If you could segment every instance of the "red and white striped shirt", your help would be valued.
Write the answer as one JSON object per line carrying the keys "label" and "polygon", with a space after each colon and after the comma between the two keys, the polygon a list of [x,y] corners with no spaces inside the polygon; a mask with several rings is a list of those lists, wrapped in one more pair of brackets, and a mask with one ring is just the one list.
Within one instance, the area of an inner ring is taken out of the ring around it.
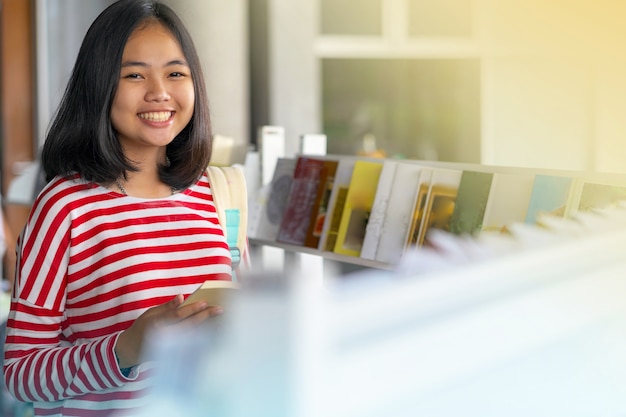
{"label": "red and white striped shirt", "polygon": [[146,199],[127,196],[86,181],[76,175],[70,178],[56,178],[47,185],[33,205],[30,217],[18,241],[18,269],[8,322],[5,350],[5,379],[10,392],[20,400],[34,403],[36,416],[106,416],[140,409],[146,400],[152,363],[140,364],[127,379],[120,373],[113,349],[119,334],[147,309],[169,301],[178,294],[188,295],[206,279],[231,279],[230,253],[218,219],[206,175],[190,188],[166,198]]}

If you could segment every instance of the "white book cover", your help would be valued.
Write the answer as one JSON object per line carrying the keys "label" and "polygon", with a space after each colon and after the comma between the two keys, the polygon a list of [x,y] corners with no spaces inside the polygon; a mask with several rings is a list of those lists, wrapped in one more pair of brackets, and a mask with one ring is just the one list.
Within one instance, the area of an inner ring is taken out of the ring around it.
{"label": "white book cover", "polygon": [[392,160],[385,160],[382,168],[377,187],[374,201],[369,216],[365,232],[365,235],[360,255],[360,257],[367,259],[375,259],[378,246],[389,201],[397,167],[400,162]]}
{"label": "white book cover", "polygon": [[255,201],[253,210],[250,210],[250,220],[248,229],[250,237],[260,239],[271,241],[275,241],[277,237],[284,212],[287,204],[297,160],[294,158],[278,158],[272,180],[267,186],[261,189]]}
{"label": "white book cover", "polygon": [[484,215],[482,231],[501,231],[505,227],[517,222],[524,222],[532,193],[535,175],[530,173],[499,173],[497,172],[493,175],[491,188]]}
{"label": "white book cover", "polygon": [[380,238],[375,256],[375,260],[386,263],[395,264],[401,259],[405,247],[406,241],[414,216],[414,209],[421,184],[425,186],[427,191],[430,181],[432,169],[411,163],[400,163],[397,167],[392,187],[390,191],[389,200],[385,214]]}
{"label": "white book cover", "polygon": [[328,204],[328,214],[325,219],[319,244],[318,249],[325,251],[332,251],[334,247],[334,243],[331,245],[327,242],[331,225],[336,225],[337,229],[332,231],[335,237],[338,230],[338,223],[341,219],[341,211],[345,202],[345,199],[352,175],[356,159],[350,158],[341,158],[337,167],[333,184]]}

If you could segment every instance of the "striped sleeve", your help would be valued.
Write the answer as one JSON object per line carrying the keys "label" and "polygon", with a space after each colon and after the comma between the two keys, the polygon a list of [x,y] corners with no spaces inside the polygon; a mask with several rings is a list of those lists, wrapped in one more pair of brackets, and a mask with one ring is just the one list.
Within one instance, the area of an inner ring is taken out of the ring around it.
{"label": "striped sleeve", "polygon": [[69,346],[63,334],[64,306],[66,299],[66,274],[69,256],[69,235],[70,221],[66,208],[73,189],[67,187],[67,192],[56,193],[50,198],[43,197],[34,204],[33,213],[18,240],[18,266],[7,329],[4,369],[6,385],[11,393],[20,400],[30,402],[58,400],[121,385],[125,380],[119,371],[113,352],[117,334],[112,334],[80,344]]}

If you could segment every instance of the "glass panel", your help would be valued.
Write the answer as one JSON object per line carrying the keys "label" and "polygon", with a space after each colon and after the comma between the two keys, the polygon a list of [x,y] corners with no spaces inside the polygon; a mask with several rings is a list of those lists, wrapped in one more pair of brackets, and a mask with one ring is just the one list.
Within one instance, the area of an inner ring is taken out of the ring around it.
{"label": "glass panel", "polygon": [[355,154],[361,152],[371,138],[375,138],[376,147],[389,156],[404,156],[411,159],[425,159],[446,161],[480,163],[480,69],[478,59],[395,60],[348,59],[324,59],[322,63],[322,90],[323,128],[328,138],[328,154]]}
{"label": "glass panel", "polygon": [[471,36],[472,28],[472,0],[409,0],[409,35],[413,37],[436,36],[465,37]]}
{"label": "glass panel", "polygon": [[321,25],[320,29],[322,34],[327,35],[381,35],[381,0],[320,0],[321,10]]}

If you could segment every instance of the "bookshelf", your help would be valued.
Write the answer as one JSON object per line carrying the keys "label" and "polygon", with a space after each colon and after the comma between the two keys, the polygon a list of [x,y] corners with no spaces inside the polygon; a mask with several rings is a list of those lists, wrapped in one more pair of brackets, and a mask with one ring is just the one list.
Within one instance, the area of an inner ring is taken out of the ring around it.
{"label": "bookshelf", "polygon": [[[276,218],[274,225],[268,228],[261,225],[268,219],[257,214],[266,208],[251,203],[252,215],[259,224],[250,226],[249,237],[252,248],[277,248],[285,251],[287,258],[285,264],[293,264],[298,255],[315,256],[328,261],[362,269],[393,270],[412,246],[428,246],[428,231],[439,229],[455,235],[466,235],[478,238],[485,234],[497,235],[511,232],[515,224],[536,225],[544,213],[565,219],[573,219],[580,213],[603,209],[626,199],[626,175],[591,172],[538,169],[519,167],[417,160],[406,160],[371,158],[335,155],[300,156],[283,159],[295,165],[297,160],[315,159],[337,162],[338,166],[347,166],[351,177],[357,165],[362,168],[377,166],[376,180],[368,180],[369,188],[368,195],[361,195],[351,210],[347,200],[332,197],[335,190],[343,187],[346,198],[355,184],[354,179],[343,178],[341,185],[331,184],[323,228],[322,237],[315,247],[279,242],[277,231],[282,227],[282,217]],[[329,225],[336,221],[338,237],[331,240]],[[279,199],[286,206],[292,195],[284,190]],[[356,211],[359,222],[365,219],[358,230],[351,227]],[[312,218],[314,208],[304,208],[306,218]],[[362,251],[366,243],[373,244],[366,257]],[[338,250],[338,246],[349,241],[351,248]],[[263,235],[263,230],[275,230],[269,237]],[[267,202],[272,200],[271,192],[263,197]],[[341,205],[342,213],[338,212],[334,205]],[[363,180],[363,174],[356,174],[357,180]],[[442,216],[439,206],[447,210]],[[317,187],[330,187],[327,183]],[[285,182],[282,173],[279,180]],[[366,209],[367,215],[359,214]],[[422,213],[418,216],[418,205]],[[443,198],[439,204],[437,198]]]}

